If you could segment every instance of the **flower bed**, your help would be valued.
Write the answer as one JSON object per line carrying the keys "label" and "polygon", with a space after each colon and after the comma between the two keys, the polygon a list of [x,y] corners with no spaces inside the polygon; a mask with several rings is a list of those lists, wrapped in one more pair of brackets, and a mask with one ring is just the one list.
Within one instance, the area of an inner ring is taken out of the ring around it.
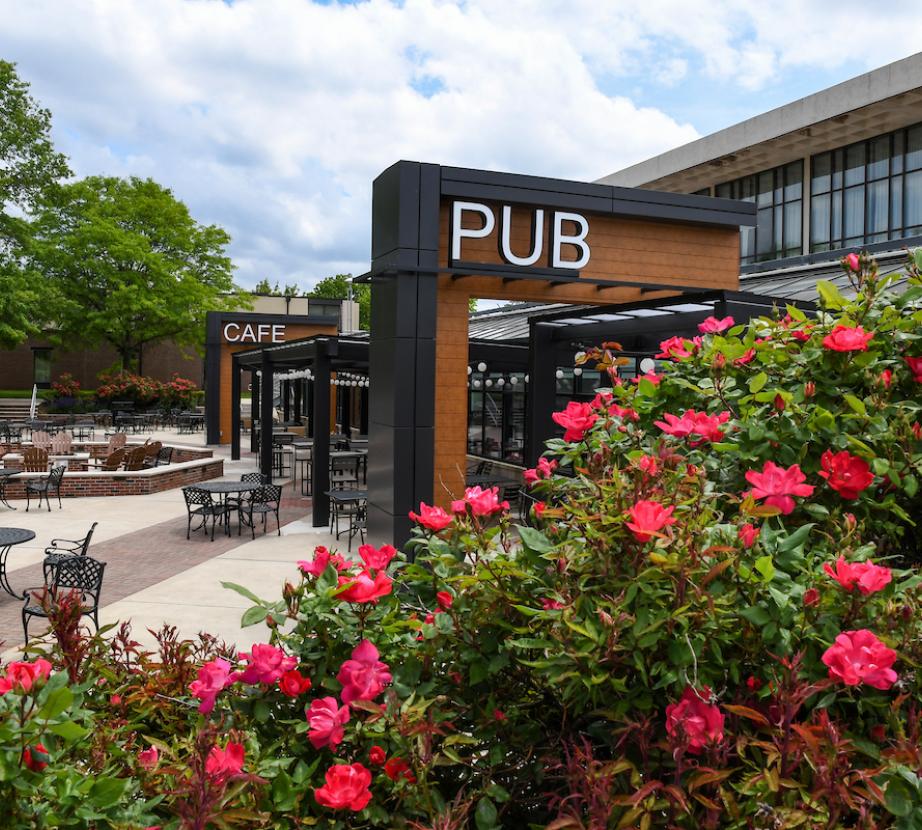
{"label": "flower bed", "polygon": [[253,602],[242,621],[267,625],[267,641],[241,654],[209,639],[182,644],[166,629],[158,655],[141,655],[124,628],[111,643],[77,636],[66,608],[55,615],[56,645],[41,662],[6,667],[7,692],[0,681],[0,792],[12,828],[33,827],[37,804],[54,806],[54,826],[97,826],[187,828],[223,827],[590,828],[908,828],[922,826],[920,575],[913,517],[921,515],[917,483],[922,470],[922,280],[913,260],[905,292],[893,295],[871,261],[845,261],[856,283],[855,301],[821,283],[821,314],[810,320],[795,309],[737,328],[731,319],[706,321],[700,338],[665,340],[661,351],[672,364],[633,383],[619,383],[614,346],[586,355],[612,373],[612,389],[554,416],[568,433],[526,477],[540,498],[534,527],[514,527],[496,491],[472,488],[445,510],[421,504],[412,560],[390,548],[361,547],[357,564],[321,547],[301,563],[278,600],[262,600],[234,585]]}

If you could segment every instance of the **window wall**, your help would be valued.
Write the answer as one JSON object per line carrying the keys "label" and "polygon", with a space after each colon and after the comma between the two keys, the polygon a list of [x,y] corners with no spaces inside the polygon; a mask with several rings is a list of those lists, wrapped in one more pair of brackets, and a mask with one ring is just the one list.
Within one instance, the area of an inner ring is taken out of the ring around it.
{"label": "window wall", "polygon": [[810,251],[817,252],[914,236],[922,235],[922,124],[813,156],[811,160],[811,194]]}
{"label": "window wall", "polygon": [[799,160],[776,168],[719,185],[715,189],[715,196],[753,202],[757,205],[757,227],[741,227],[741,265],[802,254],[803,192],[803,161]]}

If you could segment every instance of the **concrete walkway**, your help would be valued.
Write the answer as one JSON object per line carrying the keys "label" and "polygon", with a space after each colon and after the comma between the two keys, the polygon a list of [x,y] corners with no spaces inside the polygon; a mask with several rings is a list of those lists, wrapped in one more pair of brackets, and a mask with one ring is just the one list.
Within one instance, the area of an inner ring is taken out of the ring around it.
{"label": "concrete walkway", "polygon": [[[285,580],[298,581],[297,560],[311,557],[314,547],[321,544],[346,553],[346,536],[338,544],[325,528],[311,527],[310,500],[288,484],[283,493],[281,536],[277,535],[273,518],[270,532],[264,535],[258,525],[256,539],[252,541],[248,527],[238,536],[235,522],[230,537],[217,530],[214,543],[200,531],[186,541],[186,510],[180,489],[144,496],[76,499],[65,499],[62,511],[8,511],[0,505],[0,526],[25,527],[37,532],[34,542],[13,548],[9,556],[9,580],[17,591],[41,584],[42,551],[54,537],[80,538],[94,520],[99,522],[89,554],[107,563],[100,616],[101,624],[131,620],[135,639],[149,646],[154,642],[147,629],[159,629],[165,622],[176,626],[183,636],[191,637],[203,630],[241,648],[266,640],[269,632],[262,624],[241,630],[240,617],[251,601],[221,586],[222,580],[242,584],[264,599],[279,599]],[[0,648],[8,659],[23,643],[20,615],[23,602],[0,592]],[[239,480],[240,473],[255,470],[255,459],[247,453],[239,462],[230,462],[228,448],[215,448],[215,454],[225,457],[225,479]],[[202,435],[158,434],[156,438],[186,444],[202,443]],[[32,636],[42,631],[40,619],[29,626]]]}

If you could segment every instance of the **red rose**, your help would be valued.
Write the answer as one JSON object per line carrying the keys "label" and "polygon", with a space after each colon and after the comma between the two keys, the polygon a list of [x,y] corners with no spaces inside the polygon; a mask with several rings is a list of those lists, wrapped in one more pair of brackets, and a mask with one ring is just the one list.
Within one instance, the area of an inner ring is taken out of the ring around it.
{"label": "red rose", "polygon": [[754,545],[760,534],[760,528],[756,527],[748,523],[741,526],[738,531],[738,536],[746,549],[750,548]]}
{"label": "red rose", "polygon": [[380,766],[384,764],[386,760],[386,754],[384,749],[377,745],[373,745],[369,752],[369,759],[370,763],[376,766]]}
{"label": "red rose", "polygon": [[453,603],[453,597],[451,593],[447,591],[439,591],[436,595],[437,604],[441,610],[446,611],[452,607]]}
{"label": "red rose", "polygon": [[593,425],[599,417],[590,404],[573,401],[569,401],[565,410],[553,413],[552,418],[556,424],[565,428],[564,440],[570,442],[578,442],[582,440],[585,434]]}
{"label": "red rose", "polygon": [[153,746],[138,753],[138,762],[141,767],[146,770],[151,770],[157,766],[159,759],[159,752],[157,747]]}
{"label": "red rose", "polygon": [[384,768],[385,774],[393,781],[397,781],[402,778],[412,784],[417,780],[406,761],[398,757],[394,757],[387,761]]}
{"label": "red rose", "polygon": [[733,361],[735,366],[743,366],[749,363],[754,359],[756,352],[754,348],[749,348],[738,358]]}
{"label": "red rose", "polygon": [[350,563],[346,562],[340,554],[336,553],[330,553],[326,547],[320,546],[315,548],[314,555],[311,561],[303,560],[296,562],[302,573],[316,577],[319,577],[331,563],[339,571],[347,570],[350,566]]}
{"label": "red rose", "polygon": [[235,678],[231,673],[230,663],[222,658],[218,658],[214,660],[204,664],[198,670],[197,679],[190,684],[189,689],[192,695],[201,700],[199,711],[204,714],[208,714],[213,710],[217,695],[224,689],[233,684]]}
{"label": "red rose", "polygon": [[666,707],[666,732],[678,745],[685,745],[691,754],[697,754],[708,745],[721,743],[724,738],[724,717],[718,706],[708,703],[712,691],[706,686],[699,691],[689,686],[685,690],[679,702]]}
{"label": "red rose", "polygon": [[733,326],[735,322],[733,316],[728,316],[718,320],[715,316],[710,316],[698,325],[699,332],[703,334],[716,334],[725,331]]}
{"label": "red rose", "polygon": [[379,598],[391,593],[393,580],[383,571],[378,571],[373,579],[369,571],[362,571],[357,575],[339,576],[338,580],[340,587],[348,586],[338,594],[339,598],[346,601],[356,603],[377,602]]}
{"label": "red rose", "polygon": [[914,381],[922,383],[922,357],[904,357],[905,361],[913,375]]}
{"label": "red rose", "polygon": [[861,326],[850,327],[839,324],[835,326],[829,334],[821,341],[826,349],[841,352],[866,351],[870,341],[874,336],[874,332],[865,332]]}
{"label": "red rose", "polygon": [[892,380],[893,372],[889,369],[884,369],[880,375],[880,379],[885,388],[889,389],[892,384]]}
{"label": "red rose", "polygon": [[704,412],[697,412],[693,410],[687,410],[680,418],[670,413],[664,413],[664,420],[654,422],[663,432],[678,437],[700,436],[700,440],[690,442],[690,446],[696,446],[704,441],[719,442],[724,436],[724,432],[719,428],[730,419],[730,411],[725,411],[715,415],[708,415]]}
{"label": "red rose", "polygon": [[746,681],[746,684],[749,690],[754,692],[759,690],[763,686],[763,682],[758,678],[754,676],[749,676]]}
{"label": "red rose", "polygon": [[804,592],[803,599],[803,604],[807,607],[813,607],[819,604],[821,598],[818,589],[811,587]]}
{"label": "red rose", "polygon": [[31,662],[23,661],[14,661],[9,663],[6,668],[4,677],[0,678],[0,696],[11,690],[20,690],[25,693],[31,691],[36,682],[40,680],[44,681],[49,678],[52,667],[50,662],[41,658]]}
{"label": "red rose", "polygon": [[829,668],[829,678],[838,679],[850,686],[856,686],[864,683],[880,690],[887,690],[897,681],[898,675],[891,668],[897,657],[897,653],[883,644],[872,632],[866,629],[842,632],[837,636],[835,642],[822,656],[822,662]]}
{"label": "red rose", "polygon": [[22,763],[30,770],[34,772],[42,772],[48,765],[48,751],[42,743],[37,743],[33,746],[24,748],[22,755]]}
{"label": "red rose", "polygon": [[242,744],[233,742],[228,742],[224,750],[220,749],[216,746],[212,748],[206,761],[205,771],[209,777],[218,782],[222,782],[230,777],[241,773],[244,762],[244,748]]}
{"label": "red rose", "polygon": [[382,570],[387,568],[397,552],[395,548],[388,544],[384,544],[379,550],[370,545],[365,544],[360,546],[358,550],[359,555],[367,569]]}
{"label": "red rose", "polygon": [[645,542],[653,538],[653,533],[658,531],[667,526],[674,524],[676,520],[672,515],[675,506],[664,507],[655,501],[638,501],[628,512],[632,521],[625,523],[638,541]]}
{"label": "red rose", "polygon": [[297,670],[289,670],[282,675],[278,681],[279,690],[285,695],[294,698],[299,696],[309,690],[313,686],[310,678],[302,676]]}
{"label": "red rose", "polygon": [[829,563],[824,563],[823,567],[825,572],[834,579],[848,592],[852,592],[856,586],[863,595],[869,595],[883,589],[892,579],[892,574],[889,568],[876,565],[870,562],[847,563],[844,556],[839,555],[834,570]]}
{"label": "red rose", "polygon": [[466,488],[463,499],[451,501],[451,511],[457,515],[466,515],[469,506],[472,515],[478,517],[486,517],[503,512],[509,508],[508,501],[499,501],[499,488],[495,486],[491,488],[483,489],[478,486]]}
{"label": "red rose", "polygon": [[632,382],[639,385],[640,381],[645,378],[655,386],[658,386],[662,380],[661,376],[652,371],[633,377]]}
{"label": "red rose", "polygon": [[678,336],[674,336],[660,343],[660,351],[656,356],[657,359],[671,358],[677,360],[692,356],[692,352],[690,349],[694,347],[695,343]]}
{"label": "red rose", "polygon": [[370,784],[372,779],[371,772],[360,763],[349,765],[335,765],[329,768],[325,775],[325,785],[314,790],[315,799],[319,805],[333,809],[348,809],[357,812],[365,808],[371,799]]}
{"label": "red rose", "polygon": [[827,480],[828,485],[845,499],[852,500],[857,499],[861,491],[870,486],[874,478],[869,466],[864,460],[845,451],[833,454],[831,450],[826,450],[821,457],[821,470],[817,474]]}
{"label": "red rose", "polygon": [[805,484],[806,478],[797,463],[786,469],[766,460],[761,472],[750,470],[745,475],[746,480],[754,486],[751,494],[754,499],[764,499],[766,504],[778,507],[784,515],[790,514],[796,505],[792,496],[806,497],[813,494],[814,486]]}
{"label": "red rose", "polygon": [[453,522],[453,518],[441,507],[427,505],[421,502],[418,514],[410,510],[409,516],[413,521],[432,531],[437,532],[441,531]]}

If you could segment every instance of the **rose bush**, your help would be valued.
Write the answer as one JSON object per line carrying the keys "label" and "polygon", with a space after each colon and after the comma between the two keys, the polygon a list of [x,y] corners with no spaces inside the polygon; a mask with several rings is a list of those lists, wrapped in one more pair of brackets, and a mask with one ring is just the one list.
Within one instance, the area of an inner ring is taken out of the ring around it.
{"label": "rose bush", "polygon": [[[0,804],[13,804],[11,826],[326,828],[734,828],[909,828],[922,826],[921,576],[918,572],[918,479],[922,471],[921,380],[922,282],[914,260],[900,292],[864,257],[842,264],[856,282],[853,300],[824,283],[816,318],[790,308],[740,327],[725,319],[707,321],[700,337],[663,342],[664,369],[621,384],[613,346],[586,355],[611,374],[611,389],[558,415],[567,439],[550,441],[547,460],[526,476],[538,501],[533,526],[515,526],[500,492],[471,487],[446,510],[424,505],[412,514],[419,527],[406,552],[364,546],[356,562],[321,547],[298,565],[279,599],[260,599],[241,586],[230,586],[253,601],[243,623],[267,626],[266,642],[240,653],[207,639],[194,645],[163,631],[158,654],[143,654],[123,628],[112,640],[77,638],[56,624],[59,645],[44,656],[56,669],[8,667],[0,688]],[[34,806],[63,800],[52,825]]]}

